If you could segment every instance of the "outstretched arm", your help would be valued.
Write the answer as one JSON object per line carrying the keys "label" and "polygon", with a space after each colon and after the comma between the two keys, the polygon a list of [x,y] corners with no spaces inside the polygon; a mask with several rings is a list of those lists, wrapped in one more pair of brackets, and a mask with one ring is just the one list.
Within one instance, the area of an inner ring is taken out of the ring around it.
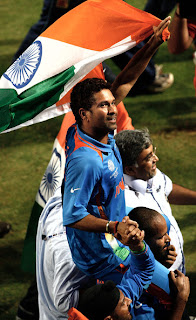
{"label": "outstretched arm", "polygon": [[181,53],[190,47],[191,44],[193,40],[189,34],[188,30],[187,19],[180,16],[180,12],[179,5],[178,3],[176,10],[176,11],[169,27],[169,28],[171,35],[170,39],[168,41],[168,48],[169,52],[173,54],[177,54]]}
{"label": "outstretched arm", "polygon": [[183,205],[196,205],[196,191],[195,191],[188,189],[176,184],[173,184],[173,188],[171,192],[168,197],[170,204]]}
{"label": "outstretched arm", "polygon": [[122,101],[127,95],[139,77],[145,69],[149,62],[152,57],[163,42],[162,37],[162,33],[165,28],[169,25],[171,17],[170,16],[161,21],[158,27],[153,27],[154,33],[149,40],[134,56],[127,65],[120,73],[117,77],[112,85],[111,90],[116,99],[116,105]]}

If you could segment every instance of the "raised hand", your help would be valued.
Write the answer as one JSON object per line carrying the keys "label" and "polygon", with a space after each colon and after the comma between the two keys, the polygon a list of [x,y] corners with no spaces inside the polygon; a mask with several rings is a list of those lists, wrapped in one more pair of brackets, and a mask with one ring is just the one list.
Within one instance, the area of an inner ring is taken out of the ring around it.
{"label": "raised hand", "polygon": [[163,35],[163,30],[168,27],[171,21],[171,16],[166,17],[164,20],[163,19],[157,27],[155,26],[153,26],[153,29],[154,33],[151,38],[154,41],[158,44],[161,44],[163,42],[163,38],[162,33]]}

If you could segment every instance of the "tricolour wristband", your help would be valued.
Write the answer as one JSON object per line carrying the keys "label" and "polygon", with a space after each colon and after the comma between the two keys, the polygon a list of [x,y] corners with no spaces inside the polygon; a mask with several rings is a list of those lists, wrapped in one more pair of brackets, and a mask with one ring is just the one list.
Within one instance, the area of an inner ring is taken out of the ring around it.
{"label": "tricolour wristband", "polygon": [[135,254],[139,254],[145,251],[146,245],[145,247],[145,243],[144,242],[143,248],[139,251],[135,251],[131,250],[131,252]]}

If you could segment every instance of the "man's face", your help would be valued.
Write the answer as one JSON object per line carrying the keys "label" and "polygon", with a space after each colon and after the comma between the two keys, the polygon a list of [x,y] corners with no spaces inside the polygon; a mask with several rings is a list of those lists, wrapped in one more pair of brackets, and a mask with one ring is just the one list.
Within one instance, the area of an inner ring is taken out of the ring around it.
{"label": "man's face", "polygon": [[159,159],[158,158],[155,154],[153,150],[153,146],[151,145],[150,144],[149,148],[143,150],[140,154],[137,161],[138,167],[134,167],[134,176],[136,179],[140,179],[145,180],[145,181],[150,179],[156,175],[156,163]]}
{"label": "man's face", "polygon": [[129,311],[129,307],[132,301],[132,300],[124,296],[123,292],[120,290],[119,289],[120,293],[120,298],[118,303],[112,315],[113,320],[131,320],[132,318],[132,316]]}
{"label": "man's face", "polygon": [[113,95],[109,89],[104,89],[99,92],[94,94],[94,97],[95,101],[92,106],[90,110],[86,111],[86,116],[88,120],[86,125],[88,126],[88,130],[90,130],[90,133],[93,138],[98,139],[100,135],[103,136],[116,129],[117,125],[116,123],[117,115],[117,108],[115,104],[115,99]]}
{"label": "man's face", "polygon": [[167,232],[167,225],[165,220],[163,216],[160,215],[157,219],[152,221],[152,233],[153,235],[151,239],[147,241],[157,261],[158,261],[163,264],[166,262],[168,254],[168,244],[169,246],[171,240]]}

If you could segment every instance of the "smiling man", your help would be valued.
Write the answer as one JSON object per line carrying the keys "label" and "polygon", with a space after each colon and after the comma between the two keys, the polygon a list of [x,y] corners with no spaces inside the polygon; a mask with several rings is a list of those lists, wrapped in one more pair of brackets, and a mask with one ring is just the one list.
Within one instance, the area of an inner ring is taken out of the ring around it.
{"label": "smiling man", "polygon": [[[110,132],[116,129],[116,125],[117,109],[115,103],[115,98],[110,90],[110,86],[102,79],[93,78],[95,79],[87,79],[77,85],[73,90],[71,96],[71,106],[78,125],[74,125],[68,130],[66,148],[65,188],[63,200],[63,221],[64,225],[68,226],[66,231],[74,262],[84,272],[89,275],[93,274],[96,278],[100,278],[122,263],[122,259],[114,255],[112,248],[104,248],[103,241],[105,232],[114,234],[118,232],[122,236],[137,227],[137,223],[128,221],[127,223],[119,222],[117,227],[117,221],[121,221],[125,215],[124,187],[122,165],[120,155],[112,135]],[[127,254],[123,259],[126,260]]]}
{"label": "smiling man", "polygon": [[156,166],[157,161],[159,160],[156,154],[156,150],[153,145],[150,135],[147,129],[143,130],[126,130],[119,133],[115,136],[116,143],[119,149],[122,159],[125,183],[125,193],[126,205],[128,208],[145,207],[155,210],[167,216],[170,222],[170,230],[169,235],[171,239],[171,243],[176,248],[177,256],[176,260],[171,267],[171,271],[177,269],[185,273],[185,265],[183,249],[183,238],[179,227],[172,213],[170,204],[187,205],[191,205],[196,204],[196,192],[172,183],[169,177],[160,171]]}
{"label": "smiling man", "polygon": [[[63,223],[66,228],[67,236],[72,254],[73,259],[78,268],[88,275],[101,279],[110,273],[110,280],[112,271],[122,264],[126,264],[129,254],[129,250],[124,250],[122,255],[114,254],[113,249],[105,244],[104,233],[111,233],[120,238],[129,233],[137,227],[137,223],[129,220],[125,222],[121,222],[126,213],[125,206],[123,173],[121,159],[118,149],[113,138],[113,132],[116,128],[117,110],[116,106],[125,98],[139,76],[143,71],[151,58],[162,42],[162,31],[170,24],[170,17],[168,17],[157,26],[153,28],[154,33],[147,43],[130,61],[117,77],[111,87],[104,80],[95,78],[82,81],[75,86],[71,94],[71,106],[76,122],[68,131],[66,138],[66,160],[63,205]],[[116,271],[116,276],[119,277],[120,273]]]}

